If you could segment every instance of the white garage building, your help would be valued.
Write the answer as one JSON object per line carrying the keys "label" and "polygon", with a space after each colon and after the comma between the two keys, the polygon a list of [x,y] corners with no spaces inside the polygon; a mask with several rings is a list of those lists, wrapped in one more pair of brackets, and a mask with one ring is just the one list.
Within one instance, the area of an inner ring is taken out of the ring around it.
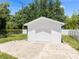
{"label": "white garage building", "polygon": [[35,42],[50,42],[57,43],[61,43],[61,28],[64,24],[64,23],[56,21],[55,20],[44,17],[40,17],[40,18],[34,20],[28,23],[24,24],[24,28],[28,28],[27,29],[23,29],[23,34],[27,34],[28,36],[28,41]]}

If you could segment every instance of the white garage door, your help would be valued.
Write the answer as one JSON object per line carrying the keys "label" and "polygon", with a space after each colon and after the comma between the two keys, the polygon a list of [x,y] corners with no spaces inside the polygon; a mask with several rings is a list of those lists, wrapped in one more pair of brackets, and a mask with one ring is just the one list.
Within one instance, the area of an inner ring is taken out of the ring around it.
{"label": "white garage door", "polygon": [[33,41],[34,43],[34,41],[38,42],[36,41],[41,42],[49,42],[60,43],[61,41],[60,33],[52,31],[52,33],[40,32],[36,33],[35,31],[30,31],[28,34],[28,41]]}

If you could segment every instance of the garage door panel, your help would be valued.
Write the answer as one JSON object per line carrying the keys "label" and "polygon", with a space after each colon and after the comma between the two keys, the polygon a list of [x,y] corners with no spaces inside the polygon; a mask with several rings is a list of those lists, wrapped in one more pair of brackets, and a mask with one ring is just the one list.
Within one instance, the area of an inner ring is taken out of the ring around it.
{"label": "garage door panel", "polygon": [[47,42],[45,41],[58,43],[59,42],[60,44],[61,40],[61,34],[59,32],[53,31],[51,33],[43,32],[45,31],[39,32],[38,33],[33,30],[34,31],[29,32],[28,35],[28,40],[31,41],[38,41],[43,42],[43,41]]}

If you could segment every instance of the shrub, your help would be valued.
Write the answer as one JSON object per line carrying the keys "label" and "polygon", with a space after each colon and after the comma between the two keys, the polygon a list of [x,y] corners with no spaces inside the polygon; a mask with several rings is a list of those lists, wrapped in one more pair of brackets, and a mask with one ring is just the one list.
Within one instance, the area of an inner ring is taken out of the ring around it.
{"label": "shrub", "polygon": [[7,33],[7,37],[8,35],[17,34],[21,34],[22,32],[22,30],[20,29],[6,29]]}
{"label": "shrub", "polygon": [[22,33],[22,29],[8,29],[4,30],[5,29],[1,30],[0,31],[0,38],[9,36],[13,34],[21,34]]}

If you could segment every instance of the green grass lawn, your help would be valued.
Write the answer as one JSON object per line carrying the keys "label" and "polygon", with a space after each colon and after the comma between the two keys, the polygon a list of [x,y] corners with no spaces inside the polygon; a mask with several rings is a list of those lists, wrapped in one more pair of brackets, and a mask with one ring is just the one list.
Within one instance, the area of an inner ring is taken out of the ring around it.
{"label": "green grass lawn", "polygon": [[0,52],[0,59],[17,59],[17,58],[12,56],[5,53]]}
{"label": "green grass lawn", "polygon": [[68,36],[63,36],[63,41],[67,43],[72,47],[79,51],[79,40],[75,39],[74,37]]}
{"label": "green grass lawn", "polygon": [[5,38],[1,38],[0,41],[0,43],[5,43],[6,42],[18,40],[22,40],[27,38],[27,35],[21,34],[14,34]]}

